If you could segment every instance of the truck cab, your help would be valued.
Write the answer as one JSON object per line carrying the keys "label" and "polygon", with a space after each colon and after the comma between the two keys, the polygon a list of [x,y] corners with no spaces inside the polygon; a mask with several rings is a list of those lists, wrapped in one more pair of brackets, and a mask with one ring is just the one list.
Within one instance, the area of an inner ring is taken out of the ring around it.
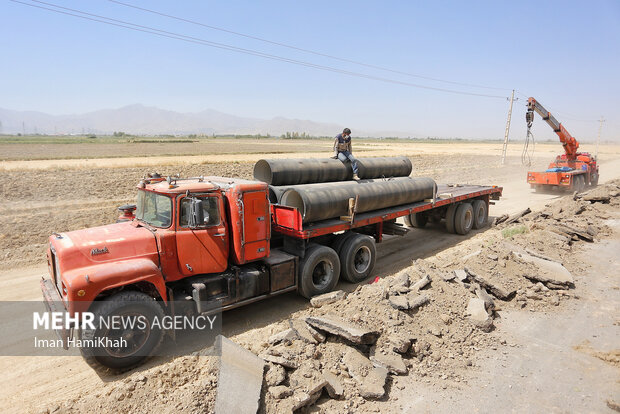
{"label": "truck cab", "polygon": [[[197,313],[219,312],[262,296],[295,290],[298,258],[280,251],[270,254],[271,224],[267,185],[260,182],[219,177],[202,177],[186,179],[156,177],[145,178],[138,184],[136,206],[124,206],[134,214],[131,219],[104,226],[51,235],[47,255],[51,280],[42,280],[43,295],[51,303],[60,304],[71,315],[114,308],[108,303],[118,301],[120,309],[111,309],[122,314],[125,303],[138,298],[148,304],[145,315],[154,318],[159,312],[172,313],[171,301],[189,302]],[[99,363],[112,367],[134,365],[137,358],[111,360],[92,355]],[[60,333],[63,340],[68,340],[71,330]]]}

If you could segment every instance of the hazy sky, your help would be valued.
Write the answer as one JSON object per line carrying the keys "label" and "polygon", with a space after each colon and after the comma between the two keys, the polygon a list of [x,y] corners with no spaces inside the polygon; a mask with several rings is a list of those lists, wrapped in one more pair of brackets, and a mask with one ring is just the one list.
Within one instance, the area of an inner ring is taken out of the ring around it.
{"label": "hazy sky", "polygon": [[[528,95],[536,97],[577,137],[587,141],[596,137],[599,116],[606,116],[602,138],[620,140],[620,1],[380,1],[198,1],[120,0],[127,3],[217,27],[329,55],[416,75],[503,89],[485,89],[428,80],[331,59],[136,10],[105,0],[76,1],[48,0],[54,4],[183,35],[363,75],[426,86],[507,97],[513,87],[518,90],[510,136],[517,140],[525,136],[524,105]],[[138,103],[184,112],[195,112],[209,108],[237,115],[265,118],[279,116],[345,124],[352,129],[404,131],[416,136],[503,138],[508,106],[507,99],[461,95],[346,75],[124,29],[3,0],[0,5],[0,107],[19,110],[36,110],[54,114],[77,113]],[[554,138],[552,131],[537,117],[534,132],[539,139]],[[28,0],[18,0],[43,7],[53,7]]]}

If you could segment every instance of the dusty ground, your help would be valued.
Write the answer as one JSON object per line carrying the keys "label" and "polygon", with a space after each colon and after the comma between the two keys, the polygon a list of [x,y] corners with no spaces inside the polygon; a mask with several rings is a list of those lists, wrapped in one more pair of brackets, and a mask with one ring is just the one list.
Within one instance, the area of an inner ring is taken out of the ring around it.
{"label": "dusty ground", "polygon": [[[106,160],[71,160],[2,162],[2,193],[5,201],[0,208],[0,267],[0,281],[2,299],[38,299],[38,280],[45,272],[42,253],[46,238],[53,231],[64,231],[113,221],[117,214],[114,207],[131,200],[134,193],[134,185],[145,172],[145,168],[131,167],[133,158]],[[105,403],[103,407],[112,410],[113,405],[106,405],[110,398],[119,399],[119,387],[129,381],[123,377],[98,376],[78,358],[15,358],[1,357],[0,362],[6,386],[0,392],[0,401],[4,407],[14,407],[16,411],[70,407],[76,410],[92,408],[89,404]],[[470,345],[483,351],[472,349],[457,358],[466,365],[462,368],[448,357],[424,374],[396,377],[392,383],[389,400],[377,403],[356,399],[360,411],[421,409],[433,412],[437,406],[448,412],[448,397],[465,408],[471,389],[454,383],[465,383],[488,390],[486,397],[490,405],[494,401],[492,384],[507,363],[494,357],[526,348],[498,346],[502,339],[495,333],[473,336],[481,343]],[[413,175],[429,175],[440,181],[504,185],[504,199],[491,209],[492,216],[514,212],[525,207],[540,208],[559,195],[533,194],[523,182],[526,169],[519,164],[518,149],[511,150],[508,166],[499,167],[497,145],[490,149],[485,144],[455,147],[432,144],[418,148],[387,148],[382,142],[367,155],[406,154],[411,156],[415,170]],[[122,404],[123,408],[163,411],[205,409],[208,405],[191,406],[186,400],[211,399],[215,376],[210,362],[201,362],[197,371],[194,359],[187,357],[168,362],[157,358],[133,375],[145,375],[148,379],[159,378],[154,387],[146,387]],[[489,239],[488,233],[472,234],[464,239],[432,228],[413,231],[404,238],[390,238],[381,245],[375,275],[383,277],[407,268],[413,259],[426,258],[432,261],[435,254],[452,246],[459,252],[475,250],[469,243]],[[224,334],[252,349],[258,344],[244,340],[262,326],[261,336],[265,337],[278,329],[282,321],[295,312],[304,312],[308,302],[293,294],[226,313]],[[249,154],[239,156],[242,162],[232,163],[229,155],[204,156],[198,165],[195,158],[140,159],[164,174],[250,176],[252,163],[265,155]],[[496,322],[502,335],[511,334],[522,338],[523,323],[510,323],[513,313],[517,322],[521,310],[514,309],[502,313],[501,322]],[[620,163],[614,161],[616,148],[602,155],[602,179],[620,176]],[[154,400],[159,405],[143,406],[134,403],[139,398],[150,398],[153,389],[174,388]],[[592,341],[576,344],[585,356],[609,350]],[[549,162],[550,154],[542,151],[534,160],[535,168],[542,168]],[[350,292],[356,287],[342,282],[341,288]],[[532,327],[546,333],[545,324],[541,323]],[[548,324],[554,327],[557,323],[554,311]],[[471,361],[474,368],[467,367],[467,357],[482,359]],[[539,362],[534,359],[524,370],[531,369]],[[418,391],[414,399],[409,391],[411,386]],[[488,355],[491,362],[486,365],[481,355]],[[420,232],[425,232],[424,243],[420,244]],[[571,407],[559,404],[560,412]],[[584,265],[584,273],[595,266]],[[540,401],[535,400],[531,407],[539,407]],[[493,373],[491,378],[485,378],[484,372]],[[585,255],[584,259],[592,261],[593,255]],[[612,279],[611,284],[617,288],[617,279]],[[268,157],[288,156],[282,153]],[[617,314],[617,293],[616,304],[612,309]],[[612,337],[618,342],[616,330]],[[520,385],[532,382],[521,380]]]}

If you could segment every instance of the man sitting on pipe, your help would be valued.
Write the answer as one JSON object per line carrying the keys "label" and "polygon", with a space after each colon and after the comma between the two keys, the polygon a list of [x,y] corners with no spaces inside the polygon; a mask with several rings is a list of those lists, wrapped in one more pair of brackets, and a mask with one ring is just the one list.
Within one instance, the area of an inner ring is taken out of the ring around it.
{"label": "man sitting on pipe", "polygon": [[348,161],[351,162],[353,173],[353,180],[359,180],[358,173],[357,159],[352,154],[351,136],[350,138],[351,131],[349,128],[345,128],[342,133],[337,135],[335,139],[333,150],[334,150],[334,158],[338,159],[344,163]]}

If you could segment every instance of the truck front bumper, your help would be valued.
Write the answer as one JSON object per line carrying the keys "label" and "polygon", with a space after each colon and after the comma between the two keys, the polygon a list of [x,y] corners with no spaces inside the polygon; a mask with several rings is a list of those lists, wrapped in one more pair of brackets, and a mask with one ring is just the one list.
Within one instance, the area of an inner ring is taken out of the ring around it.
{"label": "truck front bumper", "polygon": [[[63,322],[67,311],[63,301],[52,280],[48,279],[42,279],[40,283],[44,301],[44,303],[48,311],[54,313],[63,313]],[[66,329],[64,322],[62,329],[55,329],[56,334],[62,342],[64,350],[69,349],[69,340],[72,335],[72,329]]]}

